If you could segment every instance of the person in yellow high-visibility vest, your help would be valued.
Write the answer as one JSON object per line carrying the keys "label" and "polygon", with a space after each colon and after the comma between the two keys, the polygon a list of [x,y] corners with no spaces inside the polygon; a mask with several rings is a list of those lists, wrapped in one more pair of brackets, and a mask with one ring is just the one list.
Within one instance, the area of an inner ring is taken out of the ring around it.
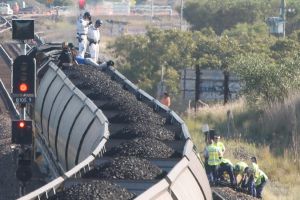
{"label": "person in yellow high-visibility vest", "polygon": [[224,179],[224,172],[225,172],[229,175],[230,181],[232,187],[236,187],[236,181],[233,171],[233,167],[234,167],[232,163],[229,159],[221,158],[220,162],[220,166],[218,170],[218,175],[221,180]]}
{"label": "person in yellow high-visibility vest", "polygon": [[[241,186],[241,188],[246,188],[247,186],[246,187],[247,175],[245,171],[247,167],[248,169],[248,164],[244,162],[240,161],[241,162],[236,163],[233,170],[234,172],[235,178],[237,182],[237,186]],[[238,181],[238,175],[242,176],[241,177],[240,181]]]}
{"label": "person in yellow high-visibility vest", "polygon": [[267,182],[268,178],[266,174],[260,169],[258,169],[258,176],[256,180],[255,180],[256,196],[258,198],[262,198],[262,191]]}
{"label": "person in yellow high-visibility vest", "polygon": [[209,144],[205,149],[204,154],[205,159],[206,157],[207,163],[207,171],[209,182],[212,184],[210,185],[215,185],[218,178],[218,168],[220,163],[220,159],[219,158],[221,154],[220,148],[215,145],[213,139],[210,139]]}
{"label": "person in yellow high-visibility vest", "polygon": [[260,198],[261,198],[262,191],[268,179],[267,175],[260,169],[259,168],[256,157],[251,157],[251,163],[252,163],[250,167],[251,173],[249,177],[248,185],[250,194],[255,197]]}
{"label": "person in yellow high-visibility vest", "polygon": [[225,152],[225,148],[224,144],[220,141],[220,135],[216,134],[214,136],[214,144],[218,147],[220,148],[221,152],[221,156],[219,157],[223,157]]}

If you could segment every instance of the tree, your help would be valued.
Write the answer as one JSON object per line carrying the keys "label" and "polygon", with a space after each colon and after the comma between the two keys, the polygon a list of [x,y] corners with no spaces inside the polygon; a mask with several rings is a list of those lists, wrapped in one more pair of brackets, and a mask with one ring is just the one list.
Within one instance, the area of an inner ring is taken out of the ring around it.
{"label": "tree", "polygon": [[201,68],[220,69],[224,71],[224,104],[228,103],[229,97],[229,92],[230,94],[229,87],[229,67],[234,57],[240,53],[240,49],[238,41],[237,41],[232,38],[230,38],[226,35],[220,37],[215,35],[211,35],[210,37],[200,37],[197,43],[197,47],[194,54],[197,60],[201,67]]}
{"label": "tree", "polygon": [[288,95],[291,88],[299,88],[299,82],[300,84],[299,76],[300,70],[298,69],[299,59],[295,63],[292,59],[288,59],[281,63],[277,63],[274,59],[270,58],[267,54],[250,53],[250,54],[238,56],[236,59],[235,63],[231,66],[231,70],[238,74],[242,81],[244,82],[243,91],[249,101],[250,102],[255,103],[259,100],[263,100],[269,104],[278,101],[282,102]]}
{"label": "tree", "polygon": [[270,1],[260,1],[238,0],[211,0],[206,2],[196,0],[187,2],[184,9],[184,16],[187,21],[192,25],[194,30],[200,30],[203,28],[211,26],[219,36],[224,30],[229,29],[233,27],[239,23],[245,23],[252,24],[258,21],[264,21],[265,17],[271,16],[276,13],[278,6],[273,9],[271,5],[274,0]]}
{"label": "tree", "polygon": [[120,70],[131,80],[136,83],[142,88],[154,95],[155,94],[156,86],[160,79],[161,67],[165,67],[166,71],[164,78],[170,93],[174,96],[179,93],[179,84],[177,84],[179,80],[179,70],[184,68],[193,66],[192,52],[195,47],[191,32],[183,32],[176,30],[170,30],[164,31],[152,28],[148,28],[146,35],[140,36],[124,36],[120,38],[114,43],[109,46],[109,47],[118,57],[122,64]]}

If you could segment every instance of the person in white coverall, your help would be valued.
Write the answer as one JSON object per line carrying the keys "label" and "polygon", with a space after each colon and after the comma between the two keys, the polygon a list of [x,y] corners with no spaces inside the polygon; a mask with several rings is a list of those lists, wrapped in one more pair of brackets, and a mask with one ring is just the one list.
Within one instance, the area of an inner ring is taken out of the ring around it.
{"label": "person in white coverall", "polygon": [[102,21],[98,19],[95,23],[94,26],[90,26],[88,32],[88,38],[89,50],[91,57],[92,60],[97,63],[98,61],[99,56],[99,52],[100,34],[100,26],[101,26],[103,22]]}
{"label": "person in white coverall", "polygon": [[87,48],[88,43],[87,38],[88,31],[89,27],[92,23],[91,18],[91,16],[89,12],[85,12],[81,18],[80,16],[77,22],[77,31],[78,47],[79,48],[78,53],[78,57],[83,58],[84,58],[85,53]]}

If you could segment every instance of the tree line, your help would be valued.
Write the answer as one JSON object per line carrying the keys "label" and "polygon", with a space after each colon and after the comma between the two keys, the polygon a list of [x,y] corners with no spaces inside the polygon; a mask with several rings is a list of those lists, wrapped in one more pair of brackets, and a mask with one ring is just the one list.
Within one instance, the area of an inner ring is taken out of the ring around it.
{"label": "tree line", "polygon": [[109,48],[117,58],[119,69],[131,80],[150,93],[155,95],[156,85],[160,79],[161,66],[165,67],[165,78],[168,89],[172,95],[179,95],[180,69],[189,68],[199,65],[201,69],[218,69],[237,74],[242,81],[244,86],[242,91],[248,101],[254,103],[258,101],[269,103],[276,101],[282,101],[292,90],[299,89],[300,83],[299,35],[297,31],[284,39],[279,39],[268,34],[267,26],[263,23],[259,23],[251,25],[243,23],[244,24],[238,24],[229,30],[225,30],[221,35],[216,34],[212,28],[204,28],[198,31],[163,30],[152,28],[148,28],[147,33],[143,35],[132,36],[128,35],[123,36],[110,45]]}

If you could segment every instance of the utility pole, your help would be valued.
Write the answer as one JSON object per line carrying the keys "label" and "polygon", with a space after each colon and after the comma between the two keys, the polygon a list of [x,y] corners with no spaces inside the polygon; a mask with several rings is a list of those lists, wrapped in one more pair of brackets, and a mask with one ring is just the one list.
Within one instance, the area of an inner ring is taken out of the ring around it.
{"label": "utility pole", "polygon": [[286,22],[286,4],[285,0],[281,0],[280,13],[280,17],[282,18],[283,22],[283,38],[285,38],[285,34]]}
{"label": "utility pole", "polygon": [[180,30],[182,30],[183,20],[183,7],[184,3],[183,0],[181,0],[181,4],[180,15]]}
{"label": "utility pole", "polygon": [[154,9],[153,0],[151,0],[151,22],[153,22],[154,13]]}

